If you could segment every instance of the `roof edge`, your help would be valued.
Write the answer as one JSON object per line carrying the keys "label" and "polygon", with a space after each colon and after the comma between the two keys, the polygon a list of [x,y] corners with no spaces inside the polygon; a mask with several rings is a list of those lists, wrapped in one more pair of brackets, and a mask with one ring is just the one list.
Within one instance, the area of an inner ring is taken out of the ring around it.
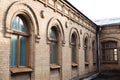
{"label": "roof edge", "polygon": [[98,26],[98,25],[86,16],[81,12],[79,11],[81,10],[79,10],[68,1],[66,0],[64,0],[67,4],[74,8],[80,15],[81,13],[81,16],[87,19],[88,21],[89,19],[89,22],[96,26]]}

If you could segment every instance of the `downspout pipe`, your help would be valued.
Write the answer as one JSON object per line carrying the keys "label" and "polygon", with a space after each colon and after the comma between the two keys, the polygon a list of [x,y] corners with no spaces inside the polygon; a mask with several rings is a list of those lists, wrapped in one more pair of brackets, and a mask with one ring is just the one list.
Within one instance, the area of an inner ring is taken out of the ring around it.
{"label": "downspout pipe", "polygon": [[100,35],[101,27],[99,25],[97,28],[96,34],[97,32],[96,36],[97,40],[96,38],[97,42],[97,66],[98,72],[100,75],[101,71],[101,66],[100,62],[101,64],[100,59]]}

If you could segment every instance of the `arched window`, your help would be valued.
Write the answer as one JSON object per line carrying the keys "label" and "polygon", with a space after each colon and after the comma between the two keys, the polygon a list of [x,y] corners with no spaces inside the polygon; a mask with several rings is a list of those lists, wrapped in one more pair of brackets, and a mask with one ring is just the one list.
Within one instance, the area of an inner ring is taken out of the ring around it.
{"label": "arched window", "polygon": [[72,55],[72,63],[76,63],[76,37],[74,33],[73,32],[71,39],[71,43]]}
{"label": "arched window", "polygon": [[85,38],[84,45],[84,54],[85,64],[88,64],[89,60],[88,62],[88,42],[87,38]]}
{"label": "arched window", "polygon": [[13,19],[12,24],[12,28],[11,26],[12,31],[11,42],[11,67],[24,67],[28,66],[28,60],[27,45],[27,39],[29,36],[29,34],[27,32],[27,27],[26,22],[23,16],[18,15]]}
{"label": "arched window", "polygon": [[50,35],[51,41],[50,50],[51,48],[50,52],[51,50],[50,59],[50,63],[53,64],[57,64],[57,59],[58,53],[57,55],[58,51],[58,35],[57,30],[54,26],[53,28],[52,26]]}
{"label": "arched window", "polygon": [[106,41],[108,42],[103,42],[102,45],[102,58],[103,62],[114,62],[118,60],[118,54],[117,50],[118,52],[117,46],[117,42],[113,41]]}
{"label": "arched window", "polygon": [[93,64],[97,63],[96,62],[96,54],[95,45],[95,41],[93,41],[92,44],[92,48],[93,60]]}

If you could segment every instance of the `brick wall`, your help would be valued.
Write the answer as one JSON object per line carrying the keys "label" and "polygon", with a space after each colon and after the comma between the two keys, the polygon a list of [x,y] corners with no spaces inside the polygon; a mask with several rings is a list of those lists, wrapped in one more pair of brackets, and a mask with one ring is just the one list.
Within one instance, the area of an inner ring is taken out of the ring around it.
{"label": "brick wall", "polygon": [[[32,79],[30,80],[56,80],[56,78],[60,79],[65,80],[71,79],[74,74],[74,76],[86,74],[90,72],[94,72],[95,70],[93,63],[92,56],[92,45],[91,47],[92,41],[95,37],[95,32],[96,34],[95,28],[96,26],[91,23],[90,22],[89,20],[83,21],[84,17],[79,18],[80,22],[76,20],[78,19],[76,18],[71,18],[69,14],[68,15],[66,9],[71,9],[71,11],[73,10],[68,6],[67,5],[65,9],[65,13],[59,11],[52,6],[52,4],[48,4],[45,2],[41,0],[35,1],[37,0],[0,0],[0,80],[11,80],[11,75],[14,75],[16,74],[11,74],[10,69],[10,52],[11,36],[10,32],[11,26],[11,22],[13,18],[17,14],[25,13],[26,14],[31,18],[29,23],[28,24],[32,25],[29,30],[32,38],[30,41],[30,66],[32,69],[31,76],[25,75],[23,73],[23,77],[30,78]],[[64,34],[64,39],[62,44],[61,42],[61,65],[60,72],[58,71],[50,72],[50,48],[47,36],[47,33],[48,25],[50,21],[53,17],[56,19],[58,19],[63,30]],[[77,56],[78,54],[77,59],[78,63],[77,70],[72,70],[71,61],[71,48],[69,43],[70,39],[70,32],[73,27],[79,35],[80,39],[80,45],[78,49]],[[85,69],[84,54],[83,39],[85,34],[88,34],[89,42],[89,53],[88,51],[89,57],[89,62],[90,62],[88,67],[87,70]],[[13,80],[17,80],[22,77],[20,76],[22,75],[17,75],[12,77]],[[77,17],[76,11],[72,11],[76,14],[76,15],[73,14],[71,12],[71,14]],[[51,2],[51,1],[53,0],[48,1]],[[60,2],[61,4],[63,3],[61,2]],[[40,40],[39,38],[40,36]]]}

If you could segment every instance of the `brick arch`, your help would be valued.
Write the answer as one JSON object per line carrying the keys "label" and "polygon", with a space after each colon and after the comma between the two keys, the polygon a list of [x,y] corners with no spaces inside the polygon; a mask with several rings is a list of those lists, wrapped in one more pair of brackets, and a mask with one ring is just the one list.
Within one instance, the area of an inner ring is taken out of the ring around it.
{"label": "brick arch", "polygon": [[101,38],[100,41],[102,42],[111,40],[114,41],[120,41],[120,39],[115,37],[104,37],[106,38]]}
{"label": "brick arch", "polygon": [[71,46],[71,40],[72,34],[75,34],[78,46],[80,49],[80,37],[79,33],[77,29],[72,27],[70,31],[69,38],[69,43]]}
{"label": "brick arch", "polygon": [[39,34],[40,36],[39,31],[39,25],[38,27],[39,23],[38,25],[38,20],[35,13],[34,14],[35,11],[28,5],[27,4],[16,1],[17,2],[15,2],[11,4],[6,12],[4,20],[5,20],[4,24],[6,32],[8,32],[8,34],[11,30],[11,26],[13,18],[17,15],[21,15],[25,16],[26,19],[29,20],[30,24],[31,24],[30,29],[31,27],[31,31],[33,31],[37,39],[38,37],[39,39]]}
{"label": "brick arch", "polygon": [[100,39],[100,46],[103,42],[112,41],[117,42],[117,44],[120,40],[119,38],[111,37],[107,37]]}
{"label": "brick arch", "polygon": [[60,38],[60,42],[61,40],[62,44],[65,44],[65,39],[63,27],[59,19],[52,17],[49,21],[47,25],[47,40],[50,41],[50,30],[52,27],[56,27],[57,30]]}

